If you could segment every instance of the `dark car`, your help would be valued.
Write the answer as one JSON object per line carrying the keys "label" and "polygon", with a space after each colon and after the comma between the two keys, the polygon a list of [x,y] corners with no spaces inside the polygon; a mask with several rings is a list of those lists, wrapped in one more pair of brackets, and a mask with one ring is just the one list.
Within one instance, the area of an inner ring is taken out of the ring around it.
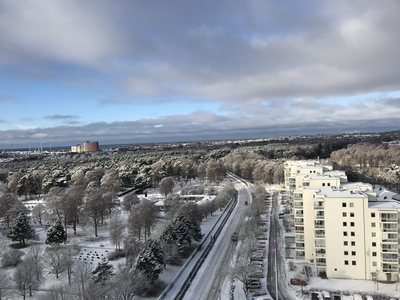
{"label": "dark car", "polygon": [[304,286],[307,285],[307,281],[303,280],[299,278],[291,278],[290,280],[290,284],[295,285],[300,285]]}

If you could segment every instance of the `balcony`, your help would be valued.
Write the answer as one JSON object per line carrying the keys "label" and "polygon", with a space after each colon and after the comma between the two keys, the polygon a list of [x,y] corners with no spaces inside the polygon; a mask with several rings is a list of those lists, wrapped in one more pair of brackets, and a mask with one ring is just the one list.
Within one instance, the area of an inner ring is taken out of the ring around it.
{"label": "balcony", "polygon": [[304,259],[305,257],[305,253],[301,251],[296,251],[296,259]]}
{"label": "balcony", "polygon": [[390,232],[397,233],[398,231],[397,222],[395,226],[395,224],[390,224],[384,223],[386,224],[381,224],[380,229],[381,232]]}
{"label": "balcony", "polygon": [[295,245],[296,249],[300,250],[304,250],[305,248],[305,244],[303,243],[296,243]]}
{"label": "balcony", "polygon": [[302,213],[296,213],[294,217],[297,218],[303,218],[304,216],[304,214]]}
{"label": "balcony", "polygon": [[324,205],[322,205],[314,204],[314,210],[324,210]]}
{"label": "balcony", "polygon": [[382,239],[381,242],[384,243],[392,243],[397,244],[398,243],[398,239]]}
{"label": "balcony", "polygon": [[324,258],[316,258],[316,266],[326,266],[326,259]]}
{"label": "balcony", "polygon": [[315,216],[315,219],[319,220],[324,219],[324,214],[319,214]]}
{"label": "balcony", "polygon": [[325,238],[325,234],[316,234],[315,233],[314,238],[323,239]]}
{"label": "balcony", "polygon": [[323,239],[319,239],[321,240],[315,240],[315,247],[318,248],[324,248],[326,247],[325,242],[325,240]]}
{"label": "balcony", "polygon": [[389,245],[384,244],[386,245],[382,245],[381,243],[381,254],[386,253],[396,253],[396,254],[398,253],[398,249],[396,245],[396,247],[386,247]]}

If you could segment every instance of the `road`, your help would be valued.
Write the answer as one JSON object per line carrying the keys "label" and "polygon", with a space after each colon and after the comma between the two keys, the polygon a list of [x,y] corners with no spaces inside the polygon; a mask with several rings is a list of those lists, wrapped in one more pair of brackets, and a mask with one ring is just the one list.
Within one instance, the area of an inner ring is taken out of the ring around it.
{"label": "road", "polygon": [[235,231],[239,232],[239,241],[240,239],[240,228],[245,216],[245,211],[248,207],[244,205],[245,201],[250,202],[250,193],[246,186],[242,183],[234,183],[238,191],[238,203],[227,222],[222,230],[213,247],[197,274],[194,278],[189,289],[186,293],[184,299],[197,300],[209,300],[218,299],[222,282],[228,274],[231,260],[232,261],[237,242],[231,241],[231,236]]}
{"label": "road", "polygon": [[[278,196],[280,192],[274,192],[272,199],[272,210],[270,216],[270,234],[269,241],[268,270],[267,282],[268,290],[273,299],[280,300],[295,300],[288,291],[288,281],[286,277],[285,266],[285,261],[283,256],[285,244],[283,237],[281,225],[279,221],[280,205]],[[275,246],[276,255],[274,255],[274,251],[271,250]],[[278,289],[278,294],[276,294],[276,284]]]}

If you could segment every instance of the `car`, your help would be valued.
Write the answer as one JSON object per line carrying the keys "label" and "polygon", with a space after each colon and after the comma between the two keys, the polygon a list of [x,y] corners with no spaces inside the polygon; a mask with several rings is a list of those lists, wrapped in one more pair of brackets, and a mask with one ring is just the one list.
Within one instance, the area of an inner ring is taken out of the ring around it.
{"label": "car", "polygon": [[311,300],[323,300],[322,295],[320,292],[312,292],[311,295]]}
{"label": "car", "polygon": [[324,300],[331,300],[330,293],[327,291],[322,291],[321,293],[323,297]]}
{"label": "car", "polygon": [[365,299],[368,300],[374,300],[372,296],[370,295],[365,295]]}
{"label": "car", "polygon": [[261,284],[259,280],[253,279],[251,280],[249,280],[246,285],[248,289],[257,289],[261,288]]}
{"label": "car", "polygon": [[359,294],[355,293],[357,294],[353,294],[353,299],[356,300],[363,300],[363,297]]}
{"label": "car", "polygon": [[342,296],[339,294],[332,294],[332,300],[342,300]]}
{"label": "car", "polygon": [[302,286],[307,285],[307,281],[305,280],[303,280],[299,278],[291,278],[290,280],[290,284],[293,285],[300,285]]}

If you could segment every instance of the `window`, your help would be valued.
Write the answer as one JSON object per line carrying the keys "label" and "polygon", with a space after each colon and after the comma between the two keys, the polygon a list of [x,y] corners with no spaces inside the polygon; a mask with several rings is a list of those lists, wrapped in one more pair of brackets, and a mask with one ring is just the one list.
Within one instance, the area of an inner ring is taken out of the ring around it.
{"label": "window", "polygon": [[372,237],[376,237],[376,232],[372,232]]}
{"label": "window", "polygon": [[343,236],[347,236],[347,232],[345,230],[343,233]]}
{"label": "window", "polygon": [[344,241],[344,246],[348,246],[348,241]]}
{"label": "window", "polygon": [[351,236],[355,236],[355,232],[351,232]]}
{"label": "window", "polygon": [[350,212],[350,217],[354,217],[354,215],[355,217],[354,212]]}
{"label": "window", "polygon": [[356,256],[356,251],[352,251],[352,256]]}
{"label": "window", "polygon": [[349,206],[350,207],[354,207],[354,203],[350,203]]}
{"label": "window", "polygon": [[344,251],[344,255],[348,255],[348,251]]}
{"label": "window", "polygon": [[353,227],[355,226],[355,222],[350,222],[350,226]]}
{"label": "window", "polygon": [[376,227],[376,223],[374,222],[372,222],[371,225],[371,227]]}
{"label": "window", "polygon": [[345,265],[349,265],[349,264],[348,260],[345,260],[344,263]]}
{"label": "window", "polygon": [[377,256],[377,252],[372,252],[372,256],[376,256],[375,257]]}
{"label": "window", "polygon": [[351,246],[355,246],[355,241],[351,241]]}
{"label": "window", "polygon": [[372,242],[372,247],[376,247],[376,242]]}
{"label": "window", "polygon": [[330,186],[330,183],[327,183],[327,186]]}
{"label": "window", "polygon": [[346,207],[346,203],[342,203],[342,207]]}
{"label": "window", "polygon": [[322,183],[322,186],[325,186],[325,183]]}
{"label": "window", "polygon": [[356,261],[352,261],[352,265],[355,266],[356,265]]}
{"label": "window", "polygon": [[376,267],[377,266],[377,262],[373,261],[375,262],[372,262],[372,266]]}
{"label": "window", "polygon": [[375,217],[375,213],[371,213],[371,217]]}
{"label": "window", "polygon": [[347,226],[347,222],[343,222],[343,226]]}
{"label": "window", "polygon": [[334,271],[337,271],[337,268],[334,268]]}
{"label": "window", "polygon": [[342,215],[343,217],[347,217],[347,213],[345,212],[343,212]]}

